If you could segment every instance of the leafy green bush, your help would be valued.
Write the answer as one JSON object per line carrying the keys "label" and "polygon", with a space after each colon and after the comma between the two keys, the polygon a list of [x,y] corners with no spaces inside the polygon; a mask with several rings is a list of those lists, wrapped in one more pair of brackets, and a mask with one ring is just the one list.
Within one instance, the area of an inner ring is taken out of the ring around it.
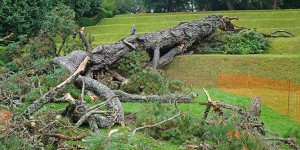
{"label": "leafy green bush", "polygon": [[[155,127],[143,129],[143,131],[153,138],[161,140],[166,140],[170,141],[175,144],[180,145],[191,143],[193,142],[191,141],[196,141],[200,142],[200,138],[203,132],[200,123],[201,119],[200,121],[198,118],[191,117],[191,115],[184,113],[184,115]],[[139,113],[139,114],[136,121],[136,125],[138,126],[151,125],[157,123],[173,116],[178,113],[177,112],[173,105],[158,103],[153,103],[152,107],[147,107],[144,112]]]}
{"label": "leafy green bush", "polygon": [[203,48],[199,49],[196,50],[196,53],[207,54],[215,53],[226,54],[258,54],[269,48],[269,43],[260,33],[255,30],[243,30],[237,33],[227,32],[222,32],[213,34],[212,36],[205,40],[208,40],[202,44]]}
{"label": "leafy green bush", "polygon": [[127,53],[124,55],[122,57],[113,67],[121,74],[125,76],[129,76],[137,73],[138,72],[142,71],[147,64],[150,58],[147,52],[142,50],[136,50],[138,51],[134,51]]}
{"label": "leafy green bush", "polygon": [[255,30],[243,30],[236,34],[225,36],[225,42],[224,49],[225,53],[232,54],[257,54],[261,53],[269,47],[269,43],[260,33]]}

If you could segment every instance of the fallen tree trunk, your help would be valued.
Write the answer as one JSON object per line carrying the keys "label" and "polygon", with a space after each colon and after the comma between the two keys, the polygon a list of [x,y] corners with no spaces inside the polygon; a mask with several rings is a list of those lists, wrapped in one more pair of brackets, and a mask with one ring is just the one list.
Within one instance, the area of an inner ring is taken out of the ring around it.
{"label": "fallen tree trunk", "polygon": [[[148,33],[140,35],[135,35],[129,36],[111,45],[101,45],[92,50],[90,54],[91,59],[91,63],[88,70],[95,71],[103,69],[104,67],[112,64],[117,61],[120,57],[129,52],[136,49],[146,50],[152,57],[152,62],[151,64],[155,67],[160,67],[167,64],[172,61],[173,57],[185,51],[190,49],[195,44],[199,44],[205,38],[209,35],[213,33],[220,27],[224,26],[224,21],[222,15],[212,15],[202,19],[177,25],[177,26],[169,29],[163,30],[153,33]],[[75,57],[77,57],[76,53],[81,53],[78,55],[88,55],[88,53],[84,53],[79,51],[76,51],[64,57],[55,58],[53,62],[58,65],[62,67],[71,68],[79,64]]]}

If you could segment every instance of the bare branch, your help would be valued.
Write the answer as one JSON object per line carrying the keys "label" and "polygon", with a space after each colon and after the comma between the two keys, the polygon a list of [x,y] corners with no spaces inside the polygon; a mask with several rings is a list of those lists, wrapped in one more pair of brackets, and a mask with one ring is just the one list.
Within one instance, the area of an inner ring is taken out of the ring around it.
{"label": "bare branch", "polygon": [[0,42],[6,41],[14,35],[14,33],[11,33],[5,37],[0,39]]}
{"label": "bare branch", "polygon": [[85,83],[83,82],[82,86],[81,99],[82,103],[84,100],[84,95]]}
{"label": "bare branch", "polygon": [[83,138],[87,136],[83,134],[82,134],[75,137],[71,137],[61,134],[54,134],[49,133],[45,134],[45,136],[58,138],[59,139],[67,140],[76,141],[83,139]]}
{"label": "bare branch", "polygon": [[139,127],[135,129],[134,130],[132,133],[133,137],[135,135],[136,131],[146,128],[151,128],[159,125],[169,121],[178,117],[182,114],[181,113],[177,106],[178,104],[176,100],[175,102],[175,107],[178,112],[177,114],[172,117],[157,123],[152,125],[148,125],[140,127]]}
{"label": "bare branch", "polygon": [[294,138],[264,138],[264,140],[275,140],[283,142],[287,144],[291,147],[297,150],[300,150],[300,146],[296,144],[296,139]]}

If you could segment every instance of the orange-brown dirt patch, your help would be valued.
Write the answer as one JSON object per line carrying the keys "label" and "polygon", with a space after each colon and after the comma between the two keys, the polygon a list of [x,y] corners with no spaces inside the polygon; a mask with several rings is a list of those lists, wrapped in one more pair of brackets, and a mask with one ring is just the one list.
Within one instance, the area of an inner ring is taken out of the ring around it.
{"label": "orange-brown dirt patch", "polygon": [[0,110],[0,124],[3,124],[7,122],[13,115],[12,113],[6,110]]}

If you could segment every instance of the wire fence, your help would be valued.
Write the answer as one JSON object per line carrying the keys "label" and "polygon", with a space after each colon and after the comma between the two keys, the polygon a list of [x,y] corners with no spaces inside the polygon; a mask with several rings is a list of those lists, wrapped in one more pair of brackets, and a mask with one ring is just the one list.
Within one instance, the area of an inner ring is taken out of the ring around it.
{"label": "wire fence", "polygon": [[254,98],[256,96],[260,96],[262,104],[289,117],[300,124],[300,86],[299,84],[284,80],[276,80],[264,78],[248,75],[234,74],[220,73],[219,78],[218,87],[224,91],[238,95],[245,96],[250,98]]}

